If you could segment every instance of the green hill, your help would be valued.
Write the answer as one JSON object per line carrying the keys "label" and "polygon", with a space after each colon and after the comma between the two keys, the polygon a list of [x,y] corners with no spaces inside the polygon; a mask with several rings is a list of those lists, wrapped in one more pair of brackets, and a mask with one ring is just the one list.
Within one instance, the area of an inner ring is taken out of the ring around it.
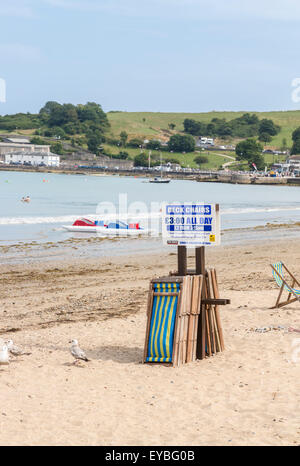
{"label": "green hill", "polygon": [[[175,131],[183,131],[183,123],[184,119],[189,118],[206,123],[210,122],[212,118],[223,118],[230,120],[241,116],[247,111],[239,112],[218,112],[196,113],[163,113],[141,112],[108,112],[107,116],[111,126],[111,134],[115,137],[119,136],[120,132],[124,130],[128,133],[129,137],[140,137],[153,138],[157,137],[166,138],[174,132],[169,129],[168,124],[176,124]],[[260,120],[263,118],[271,119],[277,124],[281,126],[281,130],[279,134],[273,137],[272,142],[268,145],[276,147],[281,147],[283,138],[286,138],[288,147],[292,145],[291,133],[300,125],[300,110],[295,111],[254,112]]]}

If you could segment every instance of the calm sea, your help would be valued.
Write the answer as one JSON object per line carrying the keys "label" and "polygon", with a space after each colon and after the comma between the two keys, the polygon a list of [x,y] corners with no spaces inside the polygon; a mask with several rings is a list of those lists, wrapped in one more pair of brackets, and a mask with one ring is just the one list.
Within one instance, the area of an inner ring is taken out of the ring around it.
{"label": "calm sea", "polygon": [[[40,242],[61,241],[73,235],[63,230],[62,225],[71,225],[77,217],[94,217],[105,201],[117,208],[120,201],[120,195],[126,195],[129,211],[137,211],[134,219],[147,227],[149,221],[159,217],[159,203],[163,201],[201,201],[220,204],[222,230],[248,228],[267,224],[290,223],[300,222],[300,187],[238,185],[210,183],[200,183],[192,181],[176,180],[164,185],[150,184],[143,178],[108,176],[95,176],[9,172],[0,171],[0,245],[34,241]],[[21,198],[29,195],[32,201],[28,204],[21,202]],[[151,203],[156,208],[151,210]]]}

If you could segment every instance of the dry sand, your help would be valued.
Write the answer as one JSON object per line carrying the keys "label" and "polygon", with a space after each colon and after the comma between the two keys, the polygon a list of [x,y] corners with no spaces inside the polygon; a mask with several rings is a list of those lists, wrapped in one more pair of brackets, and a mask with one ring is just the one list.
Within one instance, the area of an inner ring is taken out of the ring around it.
{"label": "dry sand", "polygon": [[[300,303],[294,304],[280,310],[269,310],[279,292],[271,276],[270,261],[283,260],[300,277],[300,241],[290,240],[288,244],[284,242],[218,248],[207,253],[207,264],[217,268],[222,297],[231,298],[231,305],[220,308],[227,351],[214,357],[177,368],[141,364],[145,334],[147,293],[150,279],[176,269],[176,255],[168,253],[159,256],[141,255],[120,258],[47,262],[31,265],[1,265],[0,337],[11,338],[32,355],[15,358],[8,366],[0,366],[0,445],[283,445],[298,445],[300,436],[300,383],[300,334],[275,330],[265,333],[252,332],[253,328],[274,325],[300,327]],[[92,361],[73,366],[68,341],[75,337]],[[299,362],[293,362],[293,343],[295,356],[299,348]]]}

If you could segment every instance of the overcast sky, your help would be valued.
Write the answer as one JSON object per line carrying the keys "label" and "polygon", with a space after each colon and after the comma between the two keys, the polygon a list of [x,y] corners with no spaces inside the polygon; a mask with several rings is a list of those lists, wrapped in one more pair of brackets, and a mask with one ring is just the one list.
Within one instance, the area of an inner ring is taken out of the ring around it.
{"label": "overcast sky", "polygon": [[274,110],[297,109],[300,104],[292,100],[292,80],[300,76],[299,52],[300,36],[300,0],[76,0],[0,0],[0,100],[2,78],[6,83],[6,102],[0,102],[0,114],[20,112],[37,112],[49,99],[76,104],[94,100],[103,106],[104,110],[194,112],[217,110]]}

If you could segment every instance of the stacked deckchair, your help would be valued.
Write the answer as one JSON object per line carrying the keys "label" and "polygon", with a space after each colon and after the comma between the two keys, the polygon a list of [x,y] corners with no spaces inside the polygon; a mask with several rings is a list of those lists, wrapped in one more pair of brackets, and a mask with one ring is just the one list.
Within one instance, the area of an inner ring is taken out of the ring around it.
{"label": "stacked deckchair", "polygon": [[[275,305],[271,308],[279,308],[292,303],[296,301],[300,301],[300,283],[295,277],[283,263],[284,262],[278,262],[270,265],[273,271],[273,276],[276,282],[280,289]],[[284,291],[288,291],[288,297],[284,301],[280,301]],[[285,277],[285,272],[287,276],[288,274],[288,278]],[[287,280],[291,281],[290,285]],[[296,284],[299,288],[295,288]]]}
{"label": "stacked deckchair", "polygon": [[144,353],[144,363],[165,363],[177,366],[213,355],[224,350],[224,342],[219,311],[219,304],[228,304],[229,300],[220,300],[216,272],[213,268],[205,272],[205,276],[201,275],[193,275],[165,277],[152,280],[150,284],[147,313],[147,323]]}

